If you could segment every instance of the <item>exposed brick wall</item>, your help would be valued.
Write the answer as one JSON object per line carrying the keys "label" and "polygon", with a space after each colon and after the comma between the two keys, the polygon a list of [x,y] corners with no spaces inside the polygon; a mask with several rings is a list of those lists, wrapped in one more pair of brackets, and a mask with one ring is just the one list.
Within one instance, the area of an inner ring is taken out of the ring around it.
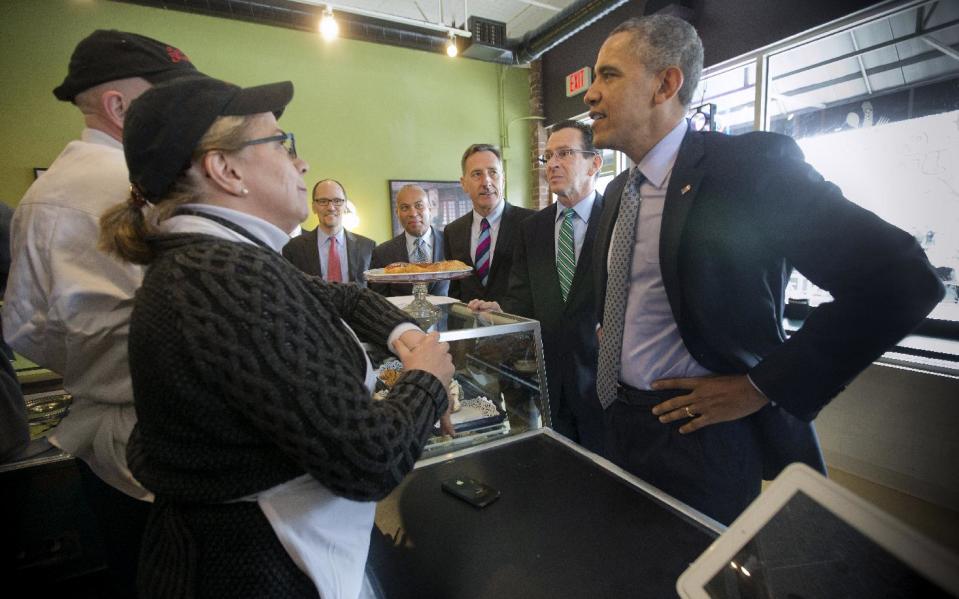
{"label": "exposed brick wall", "polygon": [[[531,178],[530,205],[542,209],[550,203],[550,196],[544,175],[543,168],[536,159],[545,151],[546,135],[542,120],[532,119],[529,122],[530,146],[530,160],[532,176]],[[529,115],[534,116],[543,116],[543,91],[542,64],[540,60],[535,60],[530,65],[529,74],[530,96]]]}

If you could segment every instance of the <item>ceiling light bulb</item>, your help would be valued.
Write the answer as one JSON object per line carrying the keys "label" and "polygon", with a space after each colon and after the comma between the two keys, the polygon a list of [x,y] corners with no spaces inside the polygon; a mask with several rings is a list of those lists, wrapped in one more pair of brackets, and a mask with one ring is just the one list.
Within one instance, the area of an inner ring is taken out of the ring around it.
{"label": "ceiling light bulb", "polygon": [[319,30],[322,36],[325,40],[330,41],[334,39],[338,36],[339,28],[332,11],[328,6],[324,12],[319,25]]}
{"label": "ceiling light bulb", "polygon": [[457,56],[458,52],[455,34],[451,31],[449,35],[449,40],[446,48],[446,52],[448,56],[452,58]]}

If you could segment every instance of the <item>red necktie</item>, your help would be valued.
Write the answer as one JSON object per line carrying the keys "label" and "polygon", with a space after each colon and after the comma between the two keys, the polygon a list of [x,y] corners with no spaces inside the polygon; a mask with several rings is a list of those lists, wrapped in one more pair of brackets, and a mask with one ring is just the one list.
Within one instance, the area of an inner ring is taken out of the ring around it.
{"label": "red necktie", "polygon": [[330,282],[343,282],[343,280],[339,255],[337,249],[337,241],[335,237],[331,237],[329,240],[329,248],[327,265],[328,269],[328,275],[327,280]]}

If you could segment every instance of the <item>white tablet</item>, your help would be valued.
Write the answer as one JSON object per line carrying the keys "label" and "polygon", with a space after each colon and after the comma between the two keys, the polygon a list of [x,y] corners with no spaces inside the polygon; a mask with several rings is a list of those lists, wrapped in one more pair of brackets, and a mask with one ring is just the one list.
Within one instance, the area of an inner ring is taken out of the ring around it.
{"label": "white tablet", "polygon": [[804,599],[840,597],[849,598],[910,598],[959,597],[959,557],[925,538],[887,514],[804,465],[792,464],[782,473],[677,580],[677,592],[684,598],[777,598]]}

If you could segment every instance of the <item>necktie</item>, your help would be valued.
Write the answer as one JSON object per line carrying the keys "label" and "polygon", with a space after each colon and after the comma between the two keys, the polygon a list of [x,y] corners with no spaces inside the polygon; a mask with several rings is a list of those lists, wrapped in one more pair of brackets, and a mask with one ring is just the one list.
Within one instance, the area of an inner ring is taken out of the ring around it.
{"label": "necktie", "polygon": [[487,219],[483,218],[481,222],[481,229],[476,250],[474,264],[477,275],[484,286],[487,284],[490,265],[490,250],[491,244],[490,225]]}
{"label": "necktie", "polygon": [[623,340],[624,318],[629,289],[628,282],[631,269],[640,199],[639,192],[643,177],[638,168],[634,167],[622,194],[619,213],[615,227],[613,240],[609,255],[609,265],[603,316],[603,332],[599,350],[597,378],[597,394],[604,410],[615,401],[621,366],[621,356]]}
{"label": "necktie", "polygon": [[425,244],[422,238],[417,238],[414,243],[414,249],[413,253],[412,260],[415,263],[427,262],[427,255],[425,249]]}
{"label": "necktie", "polygon": [[330,282],[343,282],[343,280],[339,255],[337,248],[337,240],[334,236],[329,239],[329,248],[327,264],[328,272],[327,280]]}
{"label": "necktie", "polygon": [[573,231],[573,220],[576,214],[572,208],[567,208],[564,212],[564,219],[559,231],[558,248],[556,263],[558,277],[562,294],[563,300],[567,300],[569,292],[575,272],[576,264]]}

